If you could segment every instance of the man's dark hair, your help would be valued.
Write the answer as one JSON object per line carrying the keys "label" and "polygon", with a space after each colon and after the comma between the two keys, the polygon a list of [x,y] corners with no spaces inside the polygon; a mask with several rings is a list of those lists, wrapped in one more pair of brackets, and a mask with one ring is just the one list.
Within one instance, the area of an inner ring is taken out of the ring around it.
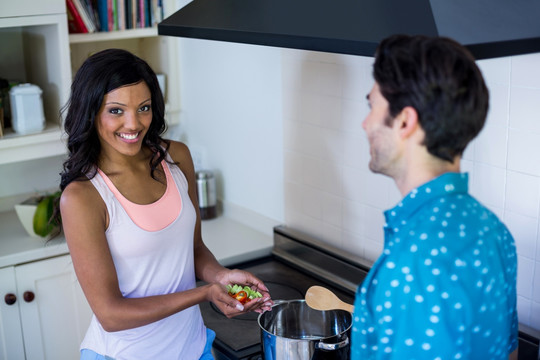
{"label": "man's dark hair", "polygon": [[452,163],[456,155],[461,155],[467,145],[481,130],[484,124],[489,104],[489,94],[481,73],[475,63],[475,59],[467,49],[452,39],[441,37],[394,35],[382,41],[376,51],[373,75],[380,88],[381,93],[389,103],[389,112],[392,119],[399,114],[404,107],[411,106],[417,111],[420,124],[425,133],[424,145],[431,154]]}

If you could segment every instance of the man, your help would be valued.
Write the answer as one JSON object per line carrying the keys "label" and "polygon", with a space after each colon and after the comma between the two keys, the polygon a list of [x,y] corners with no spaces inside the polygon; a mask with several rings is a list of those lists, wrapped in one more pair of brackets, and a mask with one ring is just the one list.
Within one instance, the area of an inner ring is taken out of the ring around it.
{"label": "man", "polygon": [[386,213],[384,250],[357,292],[352,332],[351,359],[390,359],[394,360],[431,359],[508,359],[510,354],[517,359],[518,329],[516,302],[517,259],[513,237],[496,216],[468,194],[468,175],[460,173],[460,160],[465,147],[483,128],[488,107],[488,91],[473,58],[465,48],[451,39],[396,35],[382,41],[377,50],[374,66],[375,83],[368,97],[370,111],[363,124],[370,146],[370,170],[393,178],[404,199]]}

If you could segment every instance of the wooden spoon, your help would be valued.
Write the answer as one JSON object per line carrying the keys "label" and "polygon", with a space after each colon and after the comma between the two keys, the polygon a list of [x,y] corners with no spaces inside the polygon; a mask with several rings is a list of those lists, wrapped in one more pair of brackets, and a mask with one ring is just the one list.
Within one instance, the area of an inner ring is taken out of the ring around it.
{"label": "wooden spoon", "polygon": [[354,309],[353,305],[346,303],[342,301],[330,290],[320,286],[311,286],[307,291],[305,296],[305,300],[308,306],[314,309],[323,311],[326,310],[331,310],[338,309],[347,311],[353,313]]}

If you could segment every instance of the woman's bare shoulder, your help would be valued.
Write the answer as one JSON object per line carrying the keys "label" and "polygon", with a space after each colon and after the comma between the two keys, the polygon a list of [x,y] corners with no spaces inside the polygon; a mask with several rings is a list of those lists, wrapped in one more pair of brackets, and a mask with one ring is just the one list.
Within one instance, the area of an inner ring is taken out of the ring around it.
{"label": "woman's bare shoulder", "polygon": [[99,193],[90,181],[85,180],[83,181],[74,181],[67,185],[62,194],[60,200],[60,208],[62,221],[66,238],[75,238],[71,235],[77,234],[76,238],[85,239],[79,233],[92,234],[96,231],[103,233],[108,226],[108,214],[106,205]]}
{"label": "woman's bare shoulder", "polygon": [[194,181],[195,171],[193,161],[189,150],[186,144],[179,142],[175,141],[171,141],[169,149],[169,153],[173,161],[181,170],[184,174],[190,183],[193,179]]}
{"label": "woman's bare shoulder", "polygon": [[68,210],[69,211],[77,211],[92,212],[96,210],[103,209],[104,204],[98,192],[91,182],[87,180],[82,181],[74,181],[67,185],[62,193],[60,201],[60,206],[62,211]]}
{"label": "woman's bare shoulder", "polygon": [[187,159],[191,160],[191,155],[189,149],[185,143],[177,141],[172,141],[171,139],[170,144],[168,151],[170,155],[174,162],[183,162]]}

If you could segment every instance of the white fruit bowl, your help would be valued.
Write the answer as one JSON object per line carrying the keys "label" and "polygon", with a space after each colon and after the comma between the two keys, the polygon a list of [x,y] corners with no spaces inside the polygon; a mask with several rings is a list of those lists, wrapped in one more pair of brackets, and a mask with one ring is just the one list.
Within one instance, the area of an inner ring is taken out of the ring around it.
{"label": "white fruit bowl", "polygon": [[24,228],[31,237],[41,237],[35,233],[33,227],[33,221],[35,212],[37,208],[39,198],[35,197],[28,199],[21,203],[15,205],[15,209],[18,217],[20,221]]}

